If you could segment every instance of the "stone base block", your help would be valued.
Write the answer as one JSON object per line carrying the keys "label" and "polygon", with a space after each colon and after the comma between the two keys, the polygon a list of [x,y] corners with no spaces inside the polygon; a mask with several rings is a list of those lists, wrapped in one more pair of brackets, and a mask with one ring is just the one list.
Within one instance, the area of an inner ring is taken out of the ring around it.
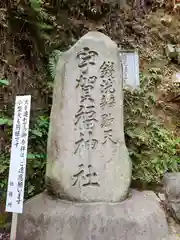
{"label": "stone base block", "polygon": [[168,239],[168,226],[164,212],[161,208],[155,194],[152,192],[146,191],[144,192],[132,191],[128,199],[120,203],[78,203],[65,201],[58,199],[54,199],[45,192],[38,195],[26,202],[24,208],[24,213],[19,216],[18,222],[17,239],[20,240],[164,240]]}

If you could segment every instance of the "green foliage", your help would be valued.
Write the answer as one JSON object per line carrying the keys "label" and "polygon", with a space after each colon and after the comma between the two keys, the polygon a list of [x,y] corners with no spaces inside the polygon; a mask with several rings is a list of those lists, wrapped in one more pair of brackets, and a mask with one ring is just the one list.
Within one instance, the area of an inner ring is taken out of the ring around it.
{"label": "green foliage", "polygon": [[30,0],[30,4],[33,9],[37,12],[39,12],[37,13],[41,12],[41,7],[43,2],[41,1],[43,0]]}
{"label": "green foliage", "polygon": [[155,72],[152,68],[147,76],[141,74],[141,90],[132,92],[128,91],[125,92],[125,129],[126,143],[128,147],[133,164],[133,180],[139,180],[144,183],[160,183],[161,179],[165,172],[170,171],[179,171],[178,167],[180,162],[180,156],[178,156],[176,149],[178,141],[171,132],[170,132],[160,123],[158,121],[153,114],[153,109],[154,109],[156,100],[155,95],[156,86],[160,83],[162,79],[162,74],[158,71]]}
{"label": "green foliage", "polygon": [[13,122],[12,119],[2,117],[1,119],[0,117],[0,126],[3,125],[12,126]]}
{"label": "green foliage", "polygon": [[55,77],[55,74],[57,63],[59,59],[62,54],[63,53],[59,50],[54,50],[50,56],[49,58],[48,67],[49,72],[52,79],[56,78]]}
{"label": "green foliage", "polygon": [[[45,171],[46,161],[46,143],[48,131],[49,123],[49,118],[45,116],[40,116],[37,120],[33,127],[29,129],[28,151],[27,158],[26,184],[25,187],[25,198],[28,198],[42,191],[44,186]],[[4,200],[7,189],[8,175],[10,159],[10,152],[3,150],[0,155],[0,188],[2,192],[1,195]],[[0,118],[0,125],[5,125],[11,128],[9,139],[12,137],[12,120],[10,119]],[[3,192],[3,197],[2,195]]]}
{"label": "green foliage", "polygon": [[38,0],[29,0],[29,4],[27,1],[22,1],[17,4],[14,0],[8,10],[9,26],[10,31],[13,38],[16,42],[16,46],[27,56],[25,57],[31,58],[34,56],[41,56],[43,59],[46,55],[46,42],[49,42],[49,32],[54,29],[54,23],[50,16],[44,8],[43,6],[46,1]]}
{"label": "green foliage", "polygon": [[29,146],[27,158],[28,158],[27,172],[25,197],[28,198],[42,191],[44,186],[45,173],[46,161],[46,144],[48,132],[49,124],[49,118],[45,116],[39,116],[33,128],[29,130]]}
{"label": "green foliage", "polygon": [[0,86],[8,86],[9,85],[9,81],[6,79],[0,79]]}

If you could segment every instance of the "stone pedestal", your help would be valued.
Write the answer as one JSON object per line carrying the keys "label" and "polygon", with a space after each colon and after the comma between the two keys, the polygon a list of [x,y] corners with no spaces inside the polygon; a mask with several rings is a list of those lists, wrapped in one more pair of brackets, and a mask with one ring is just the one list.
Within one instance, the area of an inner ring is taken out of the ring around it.
{"label": "stone pedestal", "polygon": [[129,198],[120,203],[78,203],[65,201],[58,199],[54,199],[45,192],[36,196],[25,203],[23,216],[19,214],[17,238],[19,240],[168,240],[168,226],[164,212],[161,208],[155,194],[152,192],[145,192],[131,191]]}

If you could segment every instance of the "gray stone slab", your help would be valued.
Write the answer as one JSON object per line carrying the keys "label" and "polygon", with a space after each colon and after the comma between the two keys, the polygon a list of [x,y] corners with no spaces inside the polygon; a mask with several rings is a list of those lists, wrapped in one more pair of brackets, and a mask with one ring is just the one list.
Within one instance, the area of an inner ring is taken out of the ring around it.
{"label": "gray stone slab", "polygon": [[164,212],[161,208],[155,194],[151,192],[143,192],[133,191],[128,199],[120,203],[75,203],[52,198],[45,193],[40,194],[29,200],[25,203],[23,215],[19,215],[18,223],[17,238],[19,240],[159,240],[168,240],[168,226]]}
{"label": "gray stone slab", "polygon": [[171,173],[166,173],[164,177],[164,188],[166,201],[167,207],[170,211],[173,217],[176,221],[180,223],[180,172],[173,172]]}
{"label": "gray stone slab", "polygon": [[99,32],[89,32],[78,41],[70,50],[63,54],[58,63],[57,68],[53,98],[53,102],[50,121],[50,128],[48,142],[48,150],[46,178],[47,188],[61,198],[63,197],[74,200],[81,201],[110,201],[114,202],[124,200],[127,195],[131,179],[131,163],[125,143],[124,137],[123,96],[122,85],[123,87],[122,70],[120,64],[118,47],[110,38]]}

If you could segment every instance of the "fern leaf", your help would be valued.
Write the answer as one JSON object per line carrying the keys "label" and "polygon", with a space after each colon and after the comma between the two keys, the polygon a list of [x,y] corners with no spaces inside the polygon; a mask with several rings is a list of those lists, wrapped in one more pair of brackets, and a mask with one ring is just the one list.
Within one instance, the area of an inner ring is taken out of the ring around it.
{"label": "fern leaf", "polygon": [[31,7],[36,11],[39,12],[41,11],[42,1],[43,0],[30,0]]}
{"label": "fern leaf", "polygon": [[44,23],[37,23],[37,25],[39,28],[40,29],[44,31],[47,30],[52,30],[54,27],[52,25]]}
{"label": "fern leaf", "polygon": [[49,58],[48,69],[53,80],[55,77],[56,67],[59,59],[62,54],[63,53],[59,50],[54,50],[50,56]]}

